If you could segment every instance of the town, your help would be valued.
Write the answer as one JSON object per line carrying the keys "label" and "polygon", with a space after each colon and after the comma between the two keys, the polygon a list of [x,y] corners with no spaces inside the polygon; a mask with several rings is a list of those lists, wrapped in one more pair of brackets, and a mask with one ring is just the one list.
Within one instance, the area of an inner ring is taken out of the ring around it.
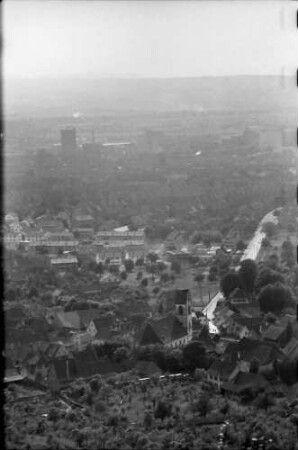
{"label": "town", "polygon": [[294,18],[297,12],[294,2],[192,2],[82,1],[36,2],[5,1],[3,6],[3,120],[0,124],[0,139],[3,149],[3,202],[1,227],[3,295],[2,357],[3,375],[3,448],[10,450],[134,450],[298,450],[298,276],[297,253],[297,90]]}
{"label": "town", "polygon": [[[157,232],[153,237],[144,217],[135,215],[128,223],[110,220],[103,222],[96,210],[79,204],[59,211],[49,208],[42,215],[25,216],[22,207],[19,215],[12,210],[4,216],[3,237],[5,256],[5,382],[7,386],[6,410],[16,412],[15,402],[24,398],[23,408],[40,417],[36,422],[38,438],[35,447],[56,445],[60,448],[87,447],[94,445],[89,431],[71,431],[72,438],[42,437],[63,416],[67,422],[75,411],[77,422],[92,419],[102,427],[111,425],[119,431],[118,439],[105,438],[103,445],[109,448],[121,442],[121,433],[130,429],[133,436],[140,429],[146,436],[146,442],[156,443],[151,434],[156,422],[170,433],[166,439],[175,448],[175,441],[190,444],[183,432],[171,432],[181,421],[192,430],[199,426],[200,435],[193,431],[192,446],[200,439],[201,444],[249,448],[292,448],[298,419],[298,403],[292,400],[297,394],[298,327],[297,318],[297,267],[295,257],[295,209],[283,197],[278,201],[284,204],[263,215],[253,234],[243,218],[225,233],[215,230],[185,229],[172,225],[163,239]],[[241,414],[261,415],[264,410],[274,420],[278,416],[283,428],[286,422],[291,438],[285,441],[277,431],[251,423],[246,431],[242,424]],[[72,155],[80,151],[74,127],[61,129],[58,158]],[[200,433],[202,429],[209,430],[211,425],[214,435],[211,441]],[[14,446],[18,444],[18,439],[7,426],[8,436]],[[44,162],[47,172],[54,162]],[[122,150],[129,144],[119,143]]]}

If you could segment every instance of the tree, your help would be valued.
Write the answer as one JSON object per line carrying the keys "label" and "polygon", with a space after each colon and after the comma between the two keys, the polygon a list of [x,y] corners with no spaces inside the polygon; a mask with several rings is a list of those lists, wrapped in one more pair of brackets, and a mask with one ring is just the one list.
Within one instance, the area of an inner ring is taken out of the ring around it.
{"label": "tree", "polygon": [[144,258],[138,258],[136,261],[135,265],[138,267],[140,267],[144,265]]}
{"label": "tree", "polygon": [[183,348],[182,353],[184,365],[186,369],[192,372],[197,368],[207,368],[207,360],[206,351],[204,347],[200,342],[196,341],[192,341]]}
{"label": "tree", "polygon": [[260,307],[263,312],[267,312],[270,311],[278,314],[282,312],[282,310],[288,306],[292,306],[293,302],[292,293],[289,287],[281,283],[277,283],[275,285],[270,284],[264,287],[261,291],[259,297],[259,301]]}
{"label": "tree", "polygon": [[281,256],[281,260],[286,262],[286,263],[289,267],[293,267],[295,263],[294,248],[292,242],[288,239],[284,241],[282,245]]}
{"label": "tree", "polygon": [[261,244],[262,248],[266,249],[267,248],[270,246],[270,242],[268,238],[266,237],[265,236],[262,240]]}
{"label": "tree", "polygon": [[158,259],[158,254],[157,254],[153,252],[152,252],[148,254],[147,257],[151,263],[155,263]]}
{"label": "tree", "polygon": [[221,290],[224,295],[225,298],[228,299],[231,293],[237,288],[241,288],[241,280],[239,276],[236,272],[230,272],[221,279],[220,286]]}
{"label": "tree", "polygon": [[115,350],[113,354],[113,358],[115,362],[122,362],[122,361],[127,359],[129,355],[129,351],[127,347],[120,347],[116,349]]}
{"label": "tree", "polygon": [[282,274],[278,272],[267,267],[266,267],[261,270],[259,270],[255,285],[256,286],[256,290],[260,290],[264,287],[270,284],[274,284],[278,282],[283,283],[284,283],[284,278]]}
{"label": "tree", "polygon": [[127,278],[127,272],[125,271],[121,271],[120,274],[120,276],[122,280],[126,280]]}
{"label": "tree", "polygon": [[170,278],[170,276],[167,272],[163,272],[161,275],[160,280],[162,283],[166,283],[169,282]]}
{"label": "tree", "polygon": [[236,250],[239,251],[244,251],[246,248],[246,244],[242,241],[244,240],[239,240],[236,244]]}
{"label": "tree", "polygon": [[157,269],[159,272],[163,272],[166,268],[166,264],[163,261],[159,261],[158,263],[157,261],[156,267],[157,265]]}
{"label": "tree", "polygon": [[204,393],[202,393],[197,401],[194,402],[192,406],[193,412],[199,412],[201,416],[205,417],[206,415],[210,410],[210,399],[208,395]]}
{"label": "tree", "polygon": [[148,280],[149,279],[146,278],[142,279],[141,284],[141,286],[146,287],[148,286]]}
{"label": "tree", "polygon": [[128,259],[124,261],[124,265],[127,272],[131,272],[132,271],[134,267],[134,263],[133,260],[129,259]]}
{"label": "tree", "polygon": [[278,228],[276,224],[272,222],[265,222],[262,227],[263,232],[267,234],[265,235],[269,238],[272,238],[276,233]]}
{"label": "tree", "polygon": [[203,282],[205,278],[205,277],[203,273],[199,273],[195,276],[194,280],[199,284]]}
{"label": "tree", "polygon": [[166,417],[171,415],[171,405],[168,403],[162,400],[159,400],[155,410],[154,413],[154,417],[157,419],[161,419],[163,422]]}
{"label": "tree", "polygon": [[138,271],[136,278],[137,280],[141,280],[143,275],[143,272],[142,271]]}
{"label": "tree", "polygon": [[279,363],[277,363],[277,370],[282,381],[289,386],[298,382],[297,361],[298,360],[290,359],[285,359],[285,360]]}
{"label": "tree", "polygon": [[251,259],[247,259],[243,261],[242,260],[238,274],[240,278],[241,282],[241,283],[244,289],[247,293],[252,294],[254,290],[255,283],[257,275],[257,267],[256,263],[252,260]]}

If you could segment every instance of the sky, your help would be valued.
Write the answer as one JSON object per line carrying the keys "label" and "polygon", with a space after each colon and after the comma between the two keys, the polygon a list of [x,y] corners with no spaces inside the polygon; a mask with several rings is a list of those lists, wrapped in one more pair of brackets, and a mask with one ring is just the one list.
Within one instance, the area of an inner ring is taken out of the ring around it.
{"label": "sky", "polygon": [[117,77],[129,76],[146,77],[185,77],[254,74],[290,74],[295,72],[297,60],[297,34],[295,28],[295,3],[286,0],[190,1],[79,1],[54,1],[4,0],[2,4],[3,74],[7,78],[65,77],[69,76],[92,77],[112,76]]}

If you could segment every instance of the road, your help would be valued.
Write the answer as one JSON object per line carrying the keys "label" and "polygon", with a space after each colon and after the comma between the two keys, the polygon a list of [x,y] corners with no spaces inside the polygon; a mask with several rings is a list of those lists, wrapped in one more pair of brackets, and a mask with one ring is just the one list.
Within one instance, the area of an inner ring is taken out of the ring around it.
{"label": "road", "polygon": [[[264,216],[259,225],[253,237],[249,243],[241,259],[241,261],[248,259],[256,260],[256,259],[261,248],[262,239],[265,237],[265,233],[262,230],[263,224],[267,222],[272,222],[276,224],[278,223],[278,217],[273,215],[276,210],[273,210]],[[214,312],[216,308],[218,301],[222,300],[223,296],[221,292],[218,292],[211,300],[206,307],[202,311],[209,321],[209,329],[210,333],[218,333],[218,329],[212,322],[214,316]],[[280,207],[276,209],[281,209]]]}

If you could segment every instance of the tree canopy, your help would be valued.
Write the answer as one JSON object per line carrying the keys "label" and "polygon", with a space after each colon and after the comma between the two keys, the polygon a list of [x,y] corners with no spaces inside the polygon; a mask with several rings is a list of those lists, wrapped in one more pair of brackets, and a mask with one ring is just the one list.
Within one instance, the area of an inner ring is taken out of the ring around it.
{"label": "tree canopy", "polygon": [[255,283],[257,275],[257,267],[256,263],[252,260],[251,259],[247,259],[243,261],[242,260],[238,274],[240,278],[242,286],[247,293],[252,294],[254,290]]}

